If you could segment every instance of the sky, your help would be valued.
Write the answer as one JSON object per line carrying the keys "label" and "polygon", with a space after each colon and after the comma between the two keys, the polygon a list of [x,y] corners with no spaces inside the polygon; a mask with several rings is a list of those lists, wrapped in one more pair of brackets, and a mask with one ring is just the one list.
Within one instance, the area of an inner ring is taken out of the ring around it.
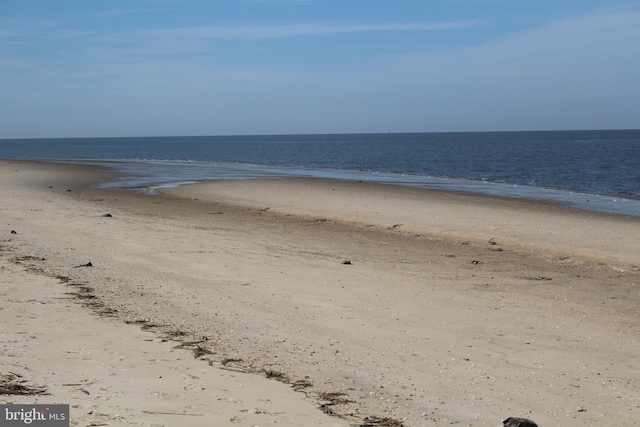
{"label": "sky", "polygon": [[167,0],[55,0],[0,0],[0,138],[342,133],[612,129],[640,129],[640,0]]}

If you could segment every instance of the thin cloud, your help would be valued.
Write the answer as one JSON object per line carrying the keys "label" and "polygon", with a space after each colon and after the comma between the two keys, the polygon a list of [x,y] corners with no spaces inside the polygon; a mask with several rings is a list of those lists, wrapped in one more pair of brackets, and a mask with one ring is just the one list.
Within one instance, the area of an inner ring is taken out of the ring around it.
{"label": "thin cloud", "polygon": [[399,23],[377,24],[341,25],[313,24],[298,24],[263,26],[220,26],[185,28],[152,31],[156,33],[179,35],[200,38],[223,39],[267,39],[286,38],[306,36],[320,36],[349,33],[378,32],[442,31],[466,28],[478,25],[480,21],[475,20],[471,21],[460,21],[440,23]]}
{"label": "thin cloud", "polygon": [[158,12],[165,12],[169,11],[178,10],[178,8],[172,7],[168,8],[140,8],[118,9],[104,10],[96,13],[95,15],[104,16],[129,15],[134,14],[140,14]]}

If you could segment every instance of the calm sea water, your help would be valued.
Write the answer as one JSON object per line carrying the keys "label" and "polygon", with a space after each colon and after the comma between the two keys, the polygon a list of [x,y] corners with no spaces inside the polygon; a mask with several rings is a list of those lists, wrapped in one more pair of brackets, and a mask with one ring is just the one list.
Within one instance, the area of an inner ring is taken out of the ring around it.
{"label": "calm sea water", "polygon": [[612,131],[439,133],[255,136],[44,139],[0,140],[0,158],[31,159],[51,159],[87,163],[97,163],[119,170],[127,175],[121,179],[102,186],[152,188],[202,180],[303,176],[358,180],[514,197],[547,200],[584,209],[640,216],[640,130]]}

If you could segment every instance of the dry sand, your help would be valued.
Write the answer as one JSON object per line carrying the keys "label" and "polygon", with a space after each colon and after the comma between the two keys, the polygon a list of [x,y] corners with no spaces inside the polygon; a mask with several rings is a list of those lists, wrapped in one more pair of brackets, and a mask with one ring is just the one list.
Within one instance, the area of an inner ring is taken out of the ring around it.
{"label": "dry sand", "polygon": [[543,204],[358,183],[303,180],[272,180],[205,183],[167,190],[156,196],[85,188],[87,183],[102,179],[104,172],[85,167],[0,161],[0,276],[2,339],[0,370],[6,381],[17,373],[26,385],[47,387],[48,396],[0,396],[0,402],[69,402],[74,425],[354,425],[497,426],[507,416],[526,416],[542,426],[628,426],[640,424],[640,220],[578,211]]}

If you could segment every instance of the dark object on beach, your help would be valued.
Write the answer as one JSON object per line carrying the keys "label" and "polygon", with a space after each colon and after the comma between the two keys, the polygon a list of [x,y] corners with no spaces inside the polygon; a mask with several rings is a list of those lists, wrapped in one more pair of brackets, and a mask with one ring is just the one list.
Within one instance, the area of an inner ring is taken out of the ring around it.
{"label": "dark object on beach", "polygon": [[88,262],[88,263],[76,266],[73,268],[87,267],[91,267],[93,266],[91,262]]}
{"label": "dark object on beach", "polygon": [[352,265],[352,262],[349,260],[343,260],[342,259],[341,264],[346,265]]}
{"label": "dark object on beach", "polygon": [[26,384],[26,380],[19,374],[9,373],[8,375],[0,374],[0,395],[13,395],[28,396],[48,394],[46,391],[46,387],[34,386],[30,386]]}
{"label": "dark object on beach", "polygon": [[102,217],[106,217],[110,218],[113,216],[109,213],[105,213],[107,214],[102,215]]}
{"label": "dark object on beach", "polygon": [[14,230],[12,230],[11,229],[10,234],[16,234],[18,233]]}
{"label": "dark object on beach", "polygon": [[506,427],[539,427],[536,423],[531,420],[524,418],[520,418],[510,417],[503,421],[503,426]]}
{"label": "dark object on beach", "polygon": [[391,418],[385,417],[381,418],[376,416],[369,416],[364,418],[363,423],[358,426],[363,427],[378,427],[376,426],[385,427],[404,427],[403,423],[397,420]]}

